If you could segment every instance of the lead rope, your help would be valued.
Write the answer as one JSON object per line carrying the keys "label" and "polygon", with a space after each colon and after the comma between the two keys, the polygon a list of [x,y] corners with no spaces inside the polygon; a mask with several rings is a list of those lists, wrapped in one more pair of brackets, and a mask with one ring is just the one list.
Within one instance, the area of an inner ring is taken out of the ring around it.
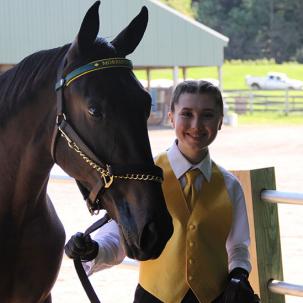
{"label": "lead rope", "polygon": [[[79,278],[84,289],[91,303],[101,303],[101,302],[98,298],[88,277],[84,269],[81,261],[80,258],[76,258],[78,259],[74,259],[74,265]],[[88,227],[84,233],[84,236],[86,236],[93,232],[107,223],[111,220],[111,219],[107,213],[103,217]]]}

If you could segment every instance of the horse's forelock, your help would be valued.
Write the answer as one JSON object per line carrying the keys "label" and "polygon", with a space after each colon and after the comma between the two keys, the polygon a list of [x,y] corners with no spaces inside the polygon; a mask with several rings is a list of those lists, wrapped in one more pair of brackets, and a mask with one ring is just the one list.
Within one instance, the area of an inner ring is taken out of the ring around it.
{"label": "horse's forelock", "polygon": [[115,57],[117,56],[117,52],[114,46],[104,38],[100,37],[98,37],[95,41],[94,48],[93,48],[98,58],[96,59],[108,58]]}

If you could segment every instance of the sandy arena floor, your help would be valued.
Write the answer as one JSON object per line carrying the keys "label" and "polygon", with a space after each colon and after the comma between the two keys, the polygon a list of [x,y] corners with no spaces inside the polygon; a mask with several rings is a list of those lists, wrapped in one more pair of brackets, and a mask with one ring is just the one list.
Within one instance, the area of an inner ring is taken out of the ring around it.
{"label": "sandy arena floor", "polygon": [[[231,127],[225,126],[210,149],[213,159],[219,164],[228,169],[251,169],[274,166],[276,171],[277,190],[303,192],[302,188],[303,182],[303,126],[257,126]],[[284,281],[303,285],[303,207],[292,205],[279,205],[280,227],[283,259]],[[66,229],[67,238],[77,231],[83,231],[91,223],[95,221],[97,217],[91,217],[86,209],[85,204],[73,181],[52,179],[48,187],[48,192]],[[91,279],[102,303],[131,303],[138,276],[137,265],[132,265],[123,264],[111,269],[95,274]],[[52,292],[54,303],[84,303],[89,302],[84,292],[73,267],[73,262],[64,256],[62,267],[57,281]],[[163,129],[155,128],[150,130],[150,139],[154,155],[170,146],[175,135],[171,129]],[[286,303],[303,303],[303,298],[287,297]]]}

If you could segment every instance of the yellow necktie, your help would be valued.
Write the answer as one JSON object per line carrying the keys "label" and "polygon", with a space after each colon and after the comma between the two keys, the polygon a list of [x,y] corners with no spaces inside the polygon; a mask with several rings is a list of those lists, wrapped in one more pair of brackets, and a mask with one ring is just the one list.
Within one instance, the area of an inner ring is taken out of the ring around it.
{"label": "yellow necktie", "polygon": [[198,169],[187,171],[185,175],[186,179],[186,184],[183,190],[185,198],[187,202],[188,207],[191,212],[194,207],[194,205],[196,201],[197,195],[197,191],[194,185],[196,177],[200,174],[200,170]]}

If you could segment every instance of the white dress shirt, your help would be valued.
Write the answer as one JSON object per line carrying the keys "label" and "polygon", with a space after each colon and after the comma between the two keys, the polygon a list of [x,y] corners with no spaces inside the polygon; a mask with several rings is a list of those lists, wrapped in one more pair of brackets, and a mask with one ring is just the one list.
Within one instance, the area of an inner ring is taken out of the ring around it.
{"label": "white dress shirt", "polygon": [[[226,242],[226,248],[228,256],[228,260],[229,272],[237,267],[245,268],[249,273],[251,270],[248,247],[250,243],[249,229],[245,201],[243,191],[239,182],[236,177],[222,167],[218,166],[224,178],[227,191],[233,207],[233,217],[232,226]],[[120,263],[125,256],[120,239],[118,227],[114,220],[105,225],[97,231],[94,238],[99,244],[99,253],[95,260],[84,263],[85,269],[88,274],[107,268]],[[196,178],[195,183],[196,189],[200,190],[204,182],[210,182],[212,171],[211,166],[213,165],[208,152],[206,156],[200,163],[194,165],[187,160],[182,154],[178,148],[176,141],[167,152],[168,159],[175,175],[180,182],[183,188],[186,182],[185,173],[191,169],[197,168],[201,171],[201,175]]]}
{"label": "white dress shirt", "polygon": [[90,275],[95,272],[108,268],[121,263],[126,256],[120,240],[119,228],[115,221],[111,220],[110,222],[102,226],[96,233],[92,238],[99,243],[99,249],[97,257],[93,260],[88,262],[82,262],[83,266],[87,274]]}

